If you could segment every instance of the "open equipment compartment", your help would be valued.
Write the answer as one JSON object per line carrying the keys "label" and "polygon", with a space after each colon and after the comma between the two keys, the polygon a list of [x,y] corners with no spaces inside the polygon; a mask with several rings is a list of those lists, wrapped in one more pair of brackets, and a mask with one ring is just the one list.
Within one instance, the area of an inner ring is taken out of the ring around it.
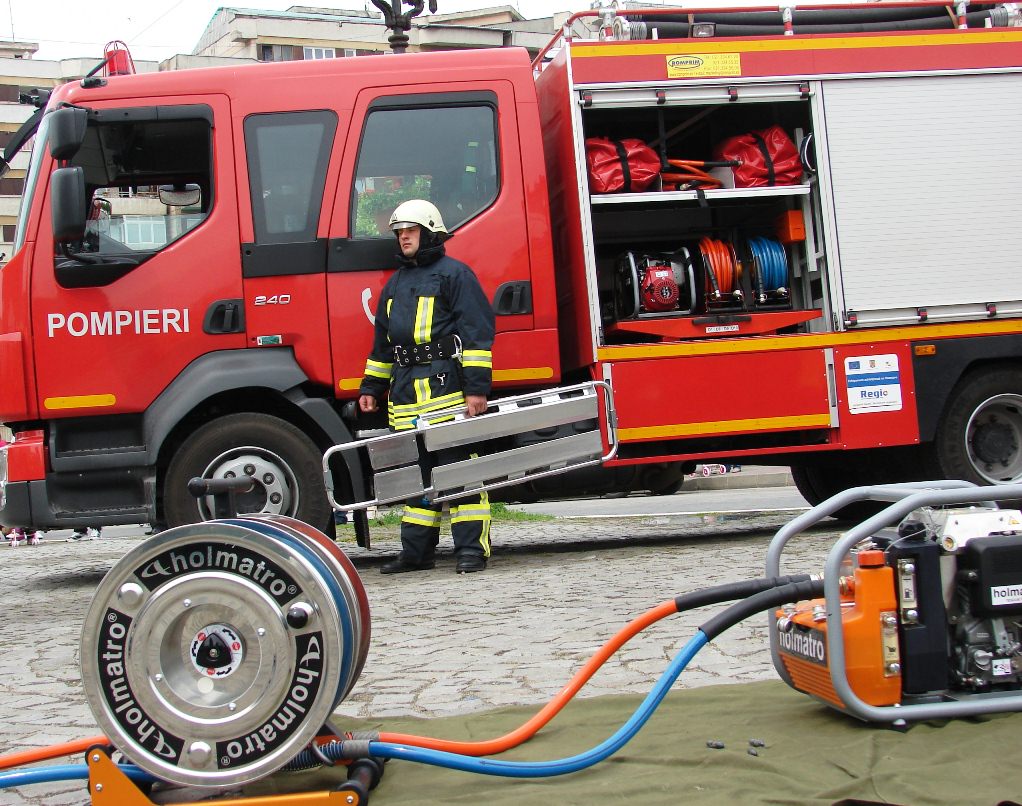
{"label": "open equipment compartment", "polygon": [[[638,192],[594,193],[589,186],[583,202],[591,217],[593,249],[604,344],[618,344],[665,339],[807,331],[822,318],[826,299],[825,256],[819,232],[820,208],[811,134],[813,126],[812,93],[807,82],[735,85],[720,84],[579,89],[583,138],[639,139],[655,151],[663,169],[652,185]],[[801,158],[797,173],[771,186],[736,187],[734,168],[713,165],[716,150],[729,139],[777,126],[785,132]]]}

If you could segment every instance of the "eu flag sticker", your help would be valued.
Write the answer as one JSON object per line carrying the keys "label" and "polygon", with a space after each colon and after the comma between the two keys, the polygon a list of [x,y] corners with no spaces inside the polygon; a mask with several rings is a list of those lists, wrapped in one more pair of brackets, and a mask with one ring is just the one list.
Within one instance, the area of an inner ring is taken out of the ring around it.
{"label": "eu flag sticker", "polygon": [[903,405],[900,373],[897,354],[887,354],[885,355],[861,356],[845,359],[846,388],[849,411],[853,414],[900,410]]}

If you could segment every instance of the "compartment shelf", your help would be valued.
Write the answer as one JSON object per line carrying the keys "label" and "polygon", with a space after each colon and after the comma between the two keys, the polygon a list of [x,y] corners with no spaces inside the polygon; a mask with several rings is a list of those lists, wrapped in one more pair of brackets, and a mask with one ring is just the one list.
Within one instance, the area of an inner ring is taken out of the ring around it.
{"label": "compartment shelf", "polygon": [[761,335],[775,332],[780,329],[822,317],[822,311],[815,309],[771,312],[766,311],[700,314],[693,316],[622,320],[606,325],[605,332],[608,337],[626,334],[633,336],[638,335],[664,340]]}
{"label": "compartment shelf", "polygon": [[[652,203],[663,203],[683,201],[696,201],[700,197],[695,189],[685,191],[652,191],[637,193],[590,194],[590,204],[597,205]],[[743,198],[797,196],[808,196],[811,189],[809,184],[798,184],[781,186],[748,188],[731,188],[709,189],[702,191],[707,201]]]}

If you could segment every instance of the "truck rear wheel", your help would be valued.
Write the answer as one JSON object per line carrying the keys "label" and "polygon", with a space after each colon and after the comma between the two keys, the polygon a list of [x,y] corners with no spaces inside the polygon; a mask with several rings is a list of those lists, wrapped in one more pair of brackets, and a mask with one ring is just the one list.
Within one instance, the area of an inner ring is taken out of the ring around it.
{"label": "truck rear wheel", "polygon": [[279,418],[263,414],[245,413],[224,416],[205,424],[188,437],[170,462],[163,485],[163,504],[166,521],[169,527],[213,518],[213,503],[211,499],[196,499],[187,492],[187,483],[192,477],[215,478],[250,475],[257,481],[253,490],[236,498],[239,514],[263,513],[287,515],[303,521],[332,536],[333,515],[324,488],[320,453],[315,444],[296,427]]}
{"label": "truck rear wheel", "polygon": [[963,379],[950,399],[937,430],[936,449],[940,467],[947,479],[961,479],[981,484],[1016,483],[1022,480],[1022,370],[1001,367],[988,369]]}
{"label": "truck rear wheel", "polygon": [[[935,476],[930,446],[908,445],[883,448],[857,450],[817,456],[801,464],[791,466],[792,478],[800,493],[813,506],[842,491],[854,487],[929,480]],[[843,520],[862,521],[887,507],[889,503],[878,501],[860,501],[838,510],[833,517]]]}

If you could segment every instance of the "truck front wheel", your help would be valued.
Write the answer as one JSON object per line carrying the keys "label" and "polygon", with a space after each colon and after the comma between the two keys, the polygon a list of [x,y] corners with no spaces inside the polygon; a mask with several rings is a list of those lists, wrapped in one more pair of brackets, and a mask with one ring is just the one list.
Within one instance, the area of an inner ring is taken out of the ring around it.
{"label": "truck front wheel", "polygon": [[1003,368],[988,369],[965,378],[953,394],[937,430],[936,449],[941,469],[946,478],[970,481],[980,484],[1015,483],[1022,481],[1022,370]]}
{"label": "truck front wheel", "polygon": [[215,478],[249,475],[255,479],[254,489],[236,497],[238,514],[263,513],[289,515],[332,534],[332,512],[324,488],[320,453],[312,440],[290,423],[273,416],[253,413],[226,415],[202,426],[186,439],[170,462],[163,484],[163,503],[166,522],[169,527],[213,518],[213,500],[205,498],[196,499],[187,491],[187,483],[192,477]]}

